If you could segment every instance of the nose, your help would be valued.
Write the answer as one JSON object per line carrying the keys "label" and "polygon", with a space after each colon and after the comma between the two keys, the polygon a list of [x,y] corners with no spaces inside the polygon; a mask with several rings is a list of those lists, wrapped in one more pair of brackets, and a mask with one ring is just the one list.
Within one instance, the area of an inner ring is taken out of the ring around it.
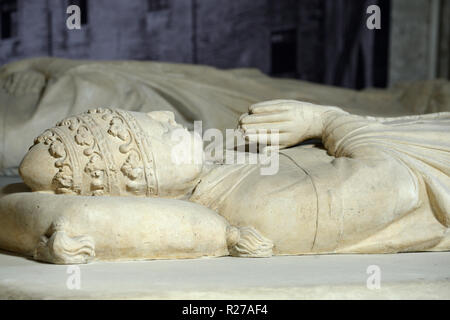
{"label": "nose", "polygon": [[52,191],[52,181],[58,170],[55,166],[55,159],[50,154],[47,145],[40,143],[32,147],[27,153],[20,164],[19,173],[26,185],[32,189],[32,191]]}

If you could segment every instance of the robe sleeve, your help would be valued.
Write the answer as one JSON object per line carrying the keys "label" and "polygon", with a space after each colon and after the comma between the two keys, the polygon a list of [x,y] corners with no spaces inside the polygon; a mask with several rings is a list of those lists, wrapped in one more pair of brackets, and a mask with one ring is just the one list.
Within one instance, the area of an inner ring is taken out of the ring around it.
{"label": "robe sleeve", "polygon": [[393,222],[400,219],[420,205],[418,181],[416,176],[399,160],[394,158],[381,147],[362,144],[360,149],[352,149],[342,148],[342,143],[352,134],[357,134],[365,128],[379,128],[382,124],[374,120],[368,120],[359,116],[354,116],[342,111],[334,110],[326,113],[324,119],[324,128],[322,138],[324,145],[331,156],[325,161],[318,161],[310,157],[304,157],[298,163],[311,179],[317,198],[316,230],[311,251],[318,253],[328,253],[337,252],[380,232]]}
{"label": "robe sleeve", "polygon": [[[441,113],[393,118],[360,117],[337,111],[329,111],[324,117],[324,123],[323,142],[329,153],[338,159],[349,158],[376,166],[367,172],[367,179],[373,179],[375,175],[380,175],[395,189],[403,188],[416,189],[419,181],[425,186],[427,196],[435,218],[446,227],[450,227],[450,113]],[[403,202],[412,200],[405,189],[395,201]],[[412,184],[403,182],[407,180],[399,177],[405,167],[410,174]],[[377,170],[386,169],[384,162],[392,163],[392,172],[388,171],[384,173]],[[400,205],[397,210],[407,210],[407,204],[403,209]],[[377,159],[382,161],[381,163],[375,164]]]}

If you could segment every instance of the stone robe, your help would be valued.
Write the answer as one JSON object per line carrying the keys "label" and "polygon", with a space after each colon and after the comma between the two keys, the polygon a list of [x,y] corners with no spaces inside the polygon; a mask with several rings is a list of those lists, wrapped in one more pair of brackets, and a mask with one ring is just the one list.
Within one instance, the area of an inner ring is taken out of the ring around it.
{"label": "stone robe", "polygon": [[279,171],[276,175],[262,176],[256,165],[232,165],[219,167],[211,172],[196,189],[191,199],[221,213],[232,225],[252,225],[273,241],[275,254],[344,253],[386,253],[412,251],[450,250],[450,113],[445,113],[399,118],[377,118],[356,116],[334,111],[327,114],[323,136],[324,145],[327,150],[309,146],[294,147],[280,152]]}

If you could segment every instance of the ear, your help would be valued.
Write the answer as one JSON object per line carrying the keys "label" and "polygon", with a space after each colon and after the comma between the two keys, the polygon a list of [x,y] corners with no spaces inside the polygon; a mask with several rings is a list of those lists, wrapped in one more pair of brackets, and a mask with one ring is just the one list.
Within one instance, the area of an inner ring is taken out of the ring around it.
{"label": "ear", "polygon": [[154,120],[162,122],[166,122],[172,125],[176,125],[174,112],[170,111],[154,111],[147,113],[147,115]]}

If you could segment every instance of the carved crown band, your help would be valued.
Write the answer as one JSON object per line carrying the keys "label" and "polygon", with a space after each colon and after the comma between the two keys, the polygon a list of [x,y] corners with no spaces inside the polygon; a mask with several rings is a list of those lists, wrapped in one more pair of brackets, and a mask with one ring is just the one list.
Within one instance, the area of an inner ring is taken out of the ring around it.
{"label": "carved crown band", "polygon": [[158,183],[155,170],[154,159],[151,147],[150,140],[133,115],[126,111],[99,108],[91,110],[80,115],[67,118],[57,123],[55,127],[48,130],[35,139],[35,144],[43,143],[48,146],[48,151],[55,160],[54,166],[59,169],[53,179],[53,185],[56,193],[87,195],[118,195],[131,194],[145,196],[158,196]]}

